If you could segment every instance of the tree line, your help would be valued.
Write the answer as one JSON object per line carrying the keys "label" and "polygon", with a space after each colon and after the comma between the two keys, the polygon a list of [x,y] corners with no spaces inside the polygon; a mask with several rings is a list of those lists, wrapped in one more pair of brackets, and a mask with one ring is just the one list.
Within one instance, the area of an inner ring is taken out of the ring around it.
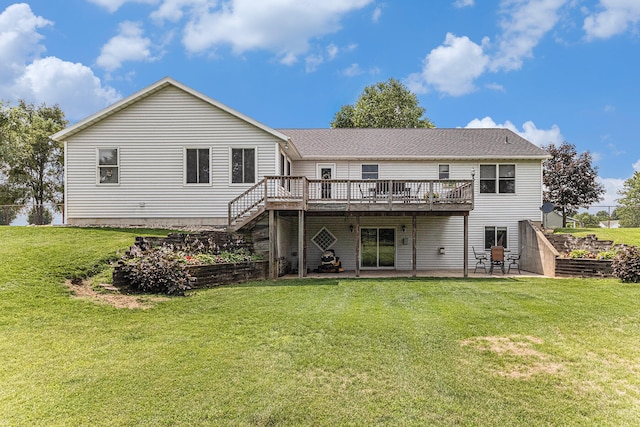
{"label": "tree line", "polygon": [[[31,224],[50,224],[52,214],[44,205],[62,206],[63,202],[63,147],[49,137],[64,128],[68,123],[58,104],[51,107],[44,104],[37,106],[20,100],[16,106],[0,102],[0,206],[33,205],[28,216]],[[594,216],[587,213],[578,214],[578,209],[587,208],[603,199],[604,189],[597,179],[597,169],[589,152],[578,153],[574,144],[564,142],[558,145],[552,144],[542,147],[551,155],[543,164],[544,202],[554,203],[554,209],[562,214],[564,227],[568,216],[573,216],[590,226],[597,226],[598,220],[604,219],[602,211]],[[329,124],[334,128],[434,128],[434,123],[425,116],[426,109],[420,105],[417,96],[399,81],[392,78],[365,88],[354,104],[343,105]],[[624,182],[623,189],[619,191],[619,206],[614,212],[622,227],[640,227],[640,171]],[[0,209],[0,224],[9,224],[18,215],[18,207]]]}

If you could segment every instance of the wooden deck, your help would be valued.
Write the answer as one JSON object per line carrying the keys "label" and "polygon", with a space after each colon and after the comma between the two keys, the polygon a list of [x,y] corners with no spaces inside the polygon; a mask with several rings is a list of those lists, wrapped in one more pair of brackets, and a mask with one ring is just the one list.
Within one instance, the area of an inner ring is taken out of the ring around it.
{"label": "wooden deck", "polygon": [[321,214],[360,213],[423,213],[463,215],[473,210],[474,202],[473,180],[313,180],[303,177],[271,176],[264,179],[229,203],[229,226],[245,221],[265,211],[302,211]]}

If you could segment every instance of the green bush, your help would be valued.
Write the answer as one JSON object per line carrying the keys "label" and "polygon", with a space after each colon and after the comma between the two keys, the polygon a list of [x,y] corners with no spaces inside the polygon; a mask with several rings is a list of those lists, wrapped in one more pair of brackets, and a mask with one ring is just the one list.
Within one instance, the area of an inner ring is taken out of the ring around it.
{"label": "green bush", "polygon": [[613,258],[612,267],[613,275],[625,283],[636,283],[640,282],[640,248],[633,246],[627,246],[618,251],[617,255]]}
{"label": "green bush", "polygon": [[613,249],[605,251],[603,251],[598,253],[596,257],[601,260],[610,260],[614,258],[618,252],[617,250]]}
{"label": "green bush", "polygon": [[574,249],[576,250],[572,250],[569,254],[569,258],[593,258],[593,254],[589,251],[584,249]]}
{"label": "green bush", "polygon": [[37,205],[32,207],[29,211],[28,216],[28,223],[34,225],[46,225],[51,224],[53,217],[51,211],[47,208],[41,205]]}
{"label": "green bush", "polygon": [[190,289],[191,276],[188,272],[186,257],[181,253],[175,252],[169,247],[161,247],[142,250],[134,246],[128,256],[123,261],[122,271],[124,276],[129,282],[132,288],[141,292],[160,293],[171,295],[184,295],[185,291]]}

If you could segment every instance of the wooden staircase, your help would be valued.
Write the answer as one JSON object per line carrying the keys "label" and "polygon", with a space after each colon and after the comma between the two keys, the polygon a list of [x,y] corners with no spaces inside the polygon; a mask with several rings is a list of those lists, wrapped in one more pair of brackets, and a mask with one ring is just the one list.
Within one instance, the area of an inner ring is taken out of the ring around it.
{"label": "wooden staircase", "polygon": [[266,202],[265,179],[263,179],[231,201],[228,206],[228,229],[231,231],[237,231],[245,227],[255,224],[266,211],[265,202]]}

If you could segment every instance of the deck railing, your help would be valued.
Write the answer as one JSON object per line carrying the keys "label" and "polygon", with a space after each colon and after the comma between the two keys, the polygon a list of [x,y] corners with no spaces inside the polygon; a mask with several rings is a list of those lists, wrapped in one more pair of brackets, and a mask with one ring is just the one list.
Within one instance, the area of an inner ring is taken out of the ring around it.
{"label": "deck railing", "polygon": [[229,224],[244,216],[263,207],[268,203],[294,204],[305,210],[310,206],[338,204],[354,205],[361,204],[389,204],[390,210],[396,203],[437,206],[443,209],[448,205],[473,204],[473,180],[343,180],[339,179],[325,180],[309,179],[305,177],[281,176],[268,176],[229,203]]}

